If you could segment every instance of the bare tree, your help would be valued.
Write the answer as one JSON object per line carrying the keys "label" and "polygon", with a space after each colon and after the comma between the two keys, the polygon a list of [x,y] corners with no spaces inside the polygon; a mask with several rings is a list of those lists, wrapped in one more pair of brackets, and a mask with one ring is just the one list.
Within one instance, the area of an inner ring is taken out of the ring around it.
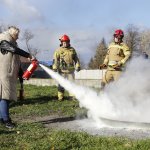
{"label": "bare tree", "polygon": [[31,45],[30,42],[34,37],[34,35],[30,30],[26,29],[23,34],[23,39],[25,42],[27,51],[31,54],[35,56],[39,53],[39,50]]}
{"label": "bare tree", "polygon": [[142,53],[145,52],[150,55],[150,29],[148,29],[144,30],[142,33],[141,31],[140,38],[140,49]]}
{"label": "bare tree", "polygon": [[139,49],[140,37],[139,28],[134,25],[130,24],[127,26],[127,28],[125,32],[125,40],[127,44],[131,50],[132,51],[137,51],[138,53]]}

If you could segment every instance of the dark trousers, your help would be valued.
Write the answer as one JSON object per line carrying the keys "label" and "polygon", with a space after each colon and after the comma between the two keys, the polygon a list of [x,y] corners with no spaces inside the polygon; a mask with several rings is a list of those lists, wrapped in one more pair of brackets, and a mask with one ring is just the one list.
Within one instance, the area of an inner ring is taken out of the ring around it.
{"label": "dark trousers", "polygon": [[2,120],[6,121],[10,119],[9,116],[9,101],[8,100],[0,99],[0,119],[4,119]]}

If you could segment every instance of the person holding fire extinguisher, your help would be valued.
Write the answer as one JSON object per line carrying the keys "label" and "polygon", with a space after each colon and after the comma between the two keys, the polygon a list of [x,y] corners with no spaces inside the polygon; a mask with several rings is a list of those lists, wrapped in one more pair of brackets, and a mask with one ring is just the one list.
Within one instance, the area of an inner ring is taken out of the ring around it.
{"label": "person holding fire extinguisher", "polygon": [[5,127],[10,128],[14,128],[15,126],[15,125],[11,120],[9,113],[9,102],[13,100],[17,101],[17,93],[16,84],[18,79],[18,75],[20,70],[21,64],[20,60],[20,56],[22,56],[32,60],[34,59],[34,57],[30,55],[30,54],[19,48],[18,49],[17,42],[16,42],[18,38],[20,30],[16,27],[14,26],[10,26],[6,31],[0,34],[0,69],[1,67],[0,72],[0,123],[5,125]]}
{"label": "person holding fire extinguisher", "polygon": [[[80,71],[80,64],[79,59],[77,55],[76,51],[70,44],[70,40],[69,36],[65,35],[64,35],[59,39],[61,43],[59,48],[55,51],[54,55],[53,64],[53,70],[59,72],[63,77],[68,79],[69,80],[74,80],[74,71],[76,70],[77,72]],[[64,99],[64,88],[60,85],[58,85],[58,100],[61,101]],[[69,99],[74,99],[74,94],[73,96],[70,92],[69,94]]]}

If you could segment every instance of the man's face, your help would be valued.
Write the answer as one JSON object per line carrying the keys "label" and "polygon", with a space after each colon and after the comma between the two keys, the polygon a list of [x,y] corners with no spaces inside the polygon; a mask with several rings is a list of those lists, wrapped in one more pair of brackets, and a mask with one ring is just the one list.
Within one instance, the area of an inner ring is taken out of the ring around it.
{"label": "man's face", "polygon": [[62,47],[66,48],[67,47],[69,46],[69,42],[65,41],[62,42]]}
{"label": "man's face", "polygon": [[114,36],[114,42],[117,43],[121,43],[122,41],[122,37],[115,35]]}
{"label": "man's face", "polygon": [[116,37],[114,37],[115,44],[116,43],[120,42],[118,41],[120,40]]}

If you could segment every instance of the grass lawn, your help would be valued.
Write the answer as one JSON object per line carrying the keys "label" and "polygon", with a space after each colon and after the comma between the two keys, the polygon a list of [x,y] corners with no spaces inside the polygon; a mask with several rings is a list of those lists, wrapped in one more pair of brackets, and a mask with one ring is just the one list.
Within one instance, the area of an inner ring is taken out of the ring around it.
{"label": "grass lawn", "polygon": [[107,137],[93,136],[83,132],[72,132],[68,130],[58,130],[49,128],[45,128],[43,124],[34,122],[27,122],[29,121],[24,122],[24,120],[31,120],[35,117],[39,117],[51,115],[55,115],[71,117],[75,117],[78,111],[78,115],[84,115],[85,110],[79,108],[77,101],[68,101],[67,98],[68,94],[65,92],[66,100],[62,102],[57,101],[57,87],[41,87],[26,85],[25,88],[25,100],[11,103],[10,107],[10,111],[12,119],[17,121],[18,123],[17,127],[13,130],[9,130],[4,127],[0,124],[0,150],[130,150],[128,149],[135,150],[150,150],[150,140],[134,140],[125,138],[113,137]]}

